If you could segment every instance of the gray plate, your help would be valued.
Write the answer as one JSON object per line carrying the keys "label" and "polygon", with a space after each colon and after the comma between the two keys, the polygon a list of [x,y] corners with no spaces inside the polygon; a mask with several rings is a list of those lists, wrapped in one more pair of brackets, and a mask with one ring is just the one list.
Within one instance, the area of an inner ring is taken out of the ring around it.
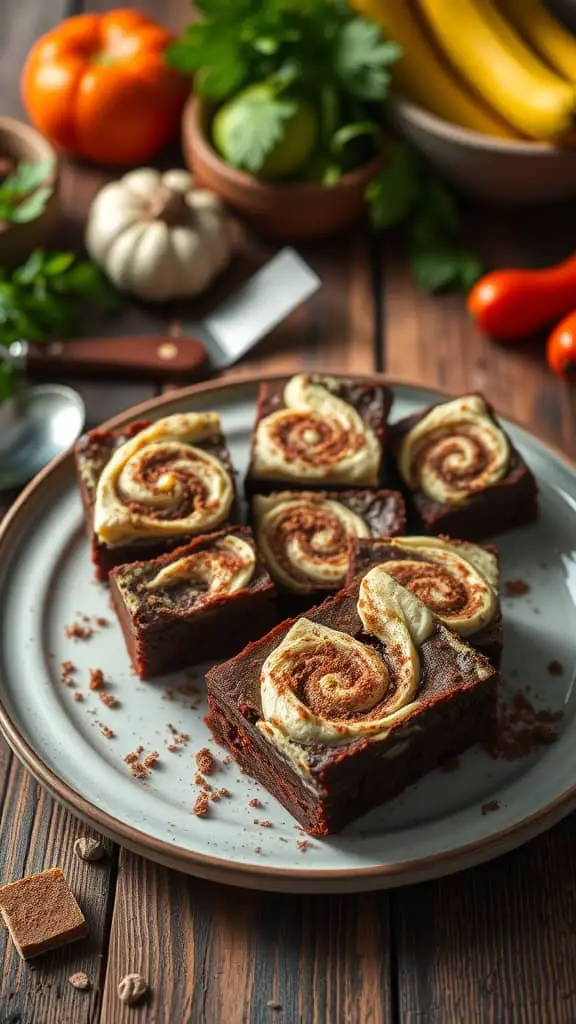
{"label": "gray plate", "polygon": [[[144,684],[132,676],[119,628],[112,620],[106,587],[94,583],[71,456],[64,459],[34,484],[4,527],[0,542],[0,723],[11,745],[40,780],[74,810],[120,842],[152,858],[197,875],[246,886],[297,891],[351,891],[389,886],[436,876],[483,861],[537,834],[575,806],[576,751],[575,696],[566,703],[575,656],[576,532],[576,475],[571,467],[524,430],[509,425],[510,433],[538,477],[542,493],[542,516],[536,525],[501,536],[503,579],[523,577],[532,587],[526,597],[504,600],[506,645],[503,671],[504,689],[529,688],[532,700],[565,711],[559,742],[519,762],[494,761],[477,749],[465,754],[458,772],[433,773],[389,804],[370,813],[337,838],[313,842],[305,852],[296,846],[300,836],[292,819],[264,790],[231,765],[226,766],[203,721],[205,702],[175,690],[186,681],[184,675]],[[255,382],[174,392],[153,408],[153,417],[186,410],[217,408],[221,413],[234,461],[241,475],[246,466],[257,386]],[[208,745],[220,760],[214,784],[229,789],[231,797],[212,804],[209,818],[199,819],[191,813],[196,793],[193,751]],[[139,744],[160,752],[159,766],[148,781],[131,779],[122,757]],[[436,400],[437,394],[397,385],[393,418],[401,418]],[[72,642],[63,631],[80,613],[105,616],[111,621],[87,642]],[[88,670],[102,667],[121,706],[108,710],[87,687]],[[78,688],[85,697],[80,703],[60,681],[59,663],[69,658],[77,665]],[[172,738],[168,723],[191,736],[180,754],[166,750]],[[546,667],[553,658],[565,666],[564,676],[550,676]],[[482,803],[497,798],[501,809],[483,816]],[[114,729],[114,739],[102,736],[98,721]],[[256,795],[264,806],[255,812],[247,803]],[[273,828],[261,828],[253,819],[271,820]],[[203,673],[195,679],[202,691]]]}

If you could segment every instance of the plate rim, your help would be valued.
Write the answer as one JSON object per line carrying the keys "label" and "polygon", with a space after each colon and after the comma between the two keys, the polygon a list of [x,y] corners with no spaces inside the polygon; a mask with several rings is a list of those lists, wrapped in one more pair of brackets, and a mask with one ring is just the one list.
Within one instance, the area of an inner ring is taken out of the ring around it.
{"label": "plate rim", "polygon": [[[121,845],[143,856],[185,873],[236,886],[290,892],[350,892],[404,885],[440,877],[484,862],[511,850],[545,831],[576,808],[576,783],[542,808],[501,831],[432,856],[401,861],[391,865],[326,869],[309,869],[299,864],[289,868],[240,863],[230,859],[191,851],[149,835],[98,807],[67,783],[41,759],[11,717],[0,692],[0,730],[18,760],[59,803]],[[257,387],[258,383],[284,380],[291,374],[286,373],[235,375],[225,379],[218,378],[176,389],[132,406],[101,424],[97,429],[115,429],[128,422],[187,398],[206,393]],[[28,501],[67,462],[73,463],[73,446],[51,462],[25,487],[6,514],[0,525],[0,556]],[[339,374],[326,371],[328,376],[371,381],[394,388],[425,392],[443,400],[451,397],[446,391],[379,373]],[[534,431],[506,415],[507,422],[520,428],[552,454],[576,477],[576,461],[552,443],[542,440]]]}

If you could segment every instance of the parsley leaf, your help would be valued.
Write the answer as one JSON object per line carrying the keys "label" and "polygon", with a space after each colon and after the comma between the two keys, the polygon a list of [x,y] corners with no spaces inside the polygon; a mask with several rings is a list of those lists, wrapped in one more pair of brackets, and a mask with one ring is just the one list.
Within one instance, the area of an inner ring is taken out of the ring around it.
{"label": "parsley leaf", "polygon": [[6,345],[18,340],[41,342],[49,338],[71,336],[78,330],[80,308],[88,302],[112,307],[118,300],[117,295],[108,283],[100,269],[92,261],[79,259],[71,252],[49,252],[39,249],[31,253],[25,263],[14,269],[0,268],[0,342]]}
{"label": "parsley leaf", "polygon": [[419,172],[418,163],[413,151],[403,143],[394,143],[386,149],[386,165],[367,187],[366,196],[369,207],[372,224],[375,229],[381,230],[402,222],[415,204],[418,195],[419,183]]}
{"label": "parsley leaf", "polygon": [[22,161],[16,167],[13,172],[0,182],[0,221],[24,224],[36,219],[43,213],[49,198],[52,194],[54,188],[44,185],[53,167],[53,161],[31,162]]}
{"label": "parsley leaf", "polygon": [[387,68],[402,56],[402,48],[393,41],[383,41],[380,29],[376,24],[360,17],[356,17],[341,28],[338,38],[335,56],[337,74],[350,94],[366,101],[379,101],[386,97],[390,81],[390,75]]}
{"label": "parsley leaf", "polygon": [[256,174],[261,170],[267,157],[284,136],[284,123],[293,116],[297,108],[295,102],[281,96],[277,97],[270,94],[252,94],[237,98],[235,102],[227,128],[227,153],[230,163],[234,166]]}

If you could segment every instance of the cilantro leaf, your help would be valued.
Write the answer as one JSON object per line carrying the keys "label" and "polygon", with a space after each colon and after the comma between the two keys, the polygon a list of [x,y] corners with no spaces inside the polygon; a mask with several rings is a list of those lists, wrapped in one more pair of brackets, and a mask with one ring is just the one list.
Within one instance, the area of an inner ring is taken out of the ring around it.
{"label": "cilantro leaf", "polygon": [[373,101],[383,100],[387,96],[390,80],[390,75],[387,68],[402,56],[402,47],[391,41],[384,41],[380,29],[376,24],[361,17],[356,17],[343,26],[339,34],[335,57],[337,74],[350,94],[364,100]]}
{"label": "cilantro leaf", "polygon": [[433,213],[428,209],[416,214],[408,226],[407,241],[408,257],[413,275],[424,292],[432,293],[450,288],[467,292],[482,273],[482,264],[475,255],[461,245],[457,236],[447,232],[436,218],[437,214]]}
{"label": "cilantro leaf", "polygon": [[417,200],[419,187],[419,172],[418,163],[413,151],[404,143],[394,143],[386,149],[386,165],[367,187],[366,194],[372,224],[375,229],[381,230],[404,221]]}
{"label": "cilantro leaf", "polygon": [[52,193],[52,189],[48,186],[43,188],[38,188],[27,197],[15,206],[10,216],[10,222],[17,224],[21,224],[28,223],[38,218],[43,212]]}
{"label": "cilantro leaf", "polygon": [[53,187],[44,185],[52,169],[53,161],[44,161],[35,163],[22,161],[16,167],[0,184],[0,220],[22,224],[30,222],[36,219],[42,214],[53,191]]}
{"label": "cilantro leaf", "polygon": [[235,167],[257,174],[264,165],[266,158],[283,138],[285,122],[295,114],[297,108],[295,102],[286,98],[263,94],[251,94],[238,98],[235,102],[227,128],[226,140],[228,161]]}

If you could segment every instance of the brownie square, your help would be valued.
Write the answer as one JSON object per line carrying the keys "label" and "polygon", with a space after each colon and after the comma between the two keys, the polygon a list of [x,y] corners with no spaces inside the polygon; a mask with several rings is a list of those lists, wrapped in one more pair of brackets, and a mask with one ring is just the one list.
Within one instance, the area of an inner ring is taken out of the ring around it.
{"label": "brownie square", "polygon": [[[97,578],[105,581],[113,566],[160,555],[182,545],[192,538],[240,521],[234,471],[216,413],[191,414],[164,418],[154,423],[143,419],[115,432],[92,430],[80,438],[75,448],[75,460],[87,531]],[[110,517],[116,535],[110,540],[98,526],[98,503],[106,475],[117,459],[124,461],[121,473],[107,489],[108,498],[114,505]],[[131,519],[135,516],[146,520],[146,529],[131,529]],[[210,491],[220,483],[220,498]],[[188,426],[190,435],[199,434],[193,441],[186,441]],[[140,449],[130,454],[130,445],[140,444]],[[152,440],[146,441],[150,431],[156,432]]]}
{"label": "brownie square", "polygon": [[245,483],[247,495],[291,488],[322,489],[378,488],[382,482],[388,413],[392,403],[391,393],[387,387],[368,380],[307,374],[300,374],[281,381],[263,382],[260,386],[251,449],[251,459]]}
{"label": "brownie square", "polygon": [[[383,565],[387,572],[418,596],[444,624],[463,637],[473,647],[488,658],[497,669],[500,664],[503,645],[503,635],[499,580],[499,550],[493,545],[481,546],[445,537],[437,538],[411,536],[397,539],[353,539],[350,544],[347,583],[359,579],[377,565]],[[474,619],[478,621],[475,629],[473,624]]]}
{"label": "brownie square", "polygon": [[258,556],[251,530],[246,527],[237,527],[194,539],[186,545],[153,560],[137,562],[114,568],[110,574],[111,597],[120,622],[134,669],[141,678],[149,678],[211,659],[228,657],[271,627],[275,620],[274,585]]}
{"label": "brownie square", "polygon": [[[284,622],[233,659],[212,669],[207,676],[210,725],[216,738],[228,747],[242,769],[260,781],[311,835],[324,836],[336,832],[374,806],[386,802],[430,770],[479,741],[490,742],[495,717],[497,674],[489,662],[443,625],[419,601],[378,567],[299,619]],[[414,632],[413,646],[406,646],[406,630]],[[382,590],[378,605],[373,598]]]}
{"label": "brownie square", "polygon": [[255,496],[253,500],[253,518],[260,554],[278,587],[282,609],[286,615],[293,614],[344,585],[347,571],[349,542],[355,537],[387,537],[403,533],[405,526],[405,504],[400,492],[386,490],[360,491],[285,491]]}
{"label": "brownie square", "polygon": [[431,534],[444,534],[456,538],[479,540],[496,533],[532,522],[538,516],[538,492],[534,476],[495,417],[493,409],[481,394],[472,394],[431,407],[396,423],[390,429],[392,449],[400,476],[410,496],[411,511],[415,514],[418,527]]}
{"label": "brownie square", "polygon": [[87,922],[60,868],[56,867],[17,880],[0,888],[0,911],[20,956],[26,960],[85,936],[88,931]]}

